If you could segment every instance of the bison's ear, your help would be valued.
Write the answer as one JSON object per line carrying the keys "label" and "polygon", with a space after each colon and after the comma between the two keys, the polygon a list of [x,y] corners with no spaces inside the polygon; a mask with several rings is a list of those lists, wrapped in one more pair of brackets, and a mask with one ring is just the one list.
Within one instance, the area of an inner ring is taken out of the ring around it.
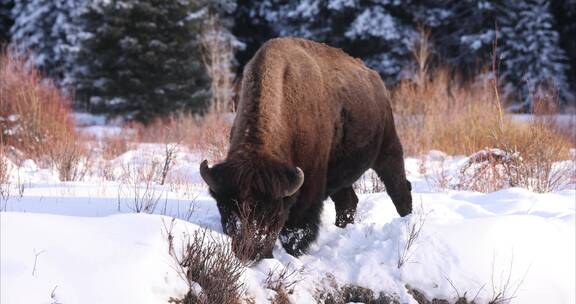
{"label": "bison's ear", "polygon": [[213,175],[211,170],[208,166],[207,160],[204,160],[200,165],[200,174],[203,179],[207,184],[212,191],[217,192],[218,192],[219,186],[217,182],[215,177]]}
{"label": "bison's ear", "polygon": [[295,177],[292,179],[290,184],[284,193],[284,197],[292,196],[294,194],[299,190],[302,185],[304,181],[304,174],[302,170],[298,167],[296,167]]}

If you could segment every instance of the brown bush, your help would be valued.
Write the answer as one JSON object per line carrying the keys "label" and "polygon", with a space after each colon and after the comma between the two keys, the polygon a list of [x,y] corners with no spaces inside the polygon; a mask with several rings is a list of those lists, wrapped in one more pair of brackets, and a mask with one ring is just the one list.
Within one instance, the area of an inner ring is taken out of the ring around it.
{"label": "brown bush", "polygon": [[51,147],[46,152],[53,167],[57,170],[61,181],[78,181],[84,178],[92,165],[89,152],[85,145],[85,142],[79,140],[75,141],[57,140],[53,142]]}
{"label": "brown bush", "polygon": [[184,145],[194,150],[200,151],[202,157],[207,159],[211,162],[216,162],[225,158],[228,148],[231,125],[230,114],[226,114],[211,112],[201,117],[188,114],[177,115],[159,119],[146,126],[139,124],[133,124],[129,126],[136,130],[137,139],[143,142],[151,142],[176,143]]}
{"label": "brown bush", "polygon": [[496,101],[496,97],[489,82],[472,83],[461,86],[454,86],[447,69],[439,69],[429,78],[424,79],[420,83],[409,81],[402,81],[392,92],[392,103],[395,113],[399,135],[402,140],[405,151],[408,155],[418,155],[431,150],[440,150],[450,154],[470,154],[493,144],[493,130],[500,129],[502,124],[510,124],[510,119],[501,115],[501,107]]}
{"label": "brown bush", "polygon": [[106,136],[101,140],[102,146],[102,157],[107,160],[111,160],[119,156],[124,153],[133,148],[133,142],[136,142],[136,138],[133,134],[128,128],[123,128],[123,131],[119,134],[115,134]]}
{"label": "brown bush", "polygon": [[460,187],[464,189],[487,192],[511,186],[523,187],[540,192],[545,192],[560,188],[569,182],[570,172],[564,168],[554,168],[558,161],[570,159],[569,151],[574,145],[566,131],[556,125],[554,118],[551,114],[538,114],[530,121],[514,121],[511,115],[502,112],[497,95],[488,83],[476,83],[450,89],[447,72],[440,70],[436,76],[422,84],[406,82],[401,83],[394,92],[394,105],[397,116],[397,126],[407,155],[420,155],[430,150],[440,150],[453,155],[463,154],[470,155],[492,148],[497,148],[509,155],[518,155],[514,162],[505,165],[506,170],[515,170],[507,173],[498,171],[503,170],[501,158],[485,159],[481,169],[470,176],[469,168],[463,168],[466,172],[460,177],[468,180],[461,180]]}
{"label": "brown bush", "polygon": [[5,153],[5,147],[1,142],[0,144],[0,184],[7,182],[8,178],[8,166]]}
{"label": "brown bush", "polygon": [[295,286],[301,279],[301,276],[304,270],[304,267],[298,269],[290,270],[288,267],[284,266],[280,268],[276,267],[270,270],[268,274],[264,283],[266,288],[275,291],[274,297],[270,299],[272,304],[291,304],[289,297],[294,292]]}
{"label": "brown bush", "polygon": [[514,186],[517,179],[518,169],[517,165],[521,162],[521,158],[518,153],[510,153],[497,149],[484,149],[472,155],[460,170],[457,188],[459,189],[476,191],[481,192],[492,192],[509,187]]}
{"label": "brown bush", "polygon": [[65,146],[64,142],[76,142],[78,137],[74,127],[74,123],[70,116],[70,99],[55,87],[51,81],[42,77],[36,69],[26,66],[24,58],[18,57],[6,50],[0,56],[0,125],[4,138],[5,144],[10,145],[26,153],[29,157],[38,158],[45,155],[49,152]]}
{"label": "brown bush", "polygon": [[[404,80],[391,90],[392,105],[395,113],[396,125],[406,154],[416,156],[431,150],[440,150],[452,155],[470,155],[486,149],[497,148],[510,155],[520,155],[514,165],[515,170],[512,183],[498,179],[498,172],[489,168],[495,169],[498,164],[491,161],[486,162],[482,172],[483,178],[476,176],[474,185],[464,180],[465,188],[474,190],[491,191],[512,185],[520,186],[541,192],[557,189],[568,183],[570,178],[574,173],[557,167],[556,162],[569,159],[569,150],[576,143],[572,133],[564,127],[557,125],[554,115],[558,108],[557,98],[558,94],[550,88],[540,88],[534,95],[534,119],[527,121],[516,121],[511,115],[504,112],[497,79],[489,77],[480,78],[475,82],[461,83],[450,73],[448,68],[438,68],[432,71],[428,69],[428,59],[429,51],[416,48],[415,55],[419,69],[416,73],[416,80]],[[427,44],[421,41],[418,47],[427,48]]]}
{"label": "brown bush", "polygon": [[3,145],[0,140],[0,200],[5,200],[8,198],[9,194],[9,184],[8,164],[6,158],[4,145]]}
{"label": "brown bush", "polygon": [[232,248],[237,258],[248,265],[260,259],[263,251],[273,247],[278,237],[278,233],[281,229],[282,222],[278,219],[276,214],[267,215],[265,216],[258,214],[257,209],[245,202],[238,205],[239,212],[238,221],[242,224],[238,227],[232,224],[227,232],[231,237]]}
{"label": "brown bush", "polygon": [[[171,301],[175,303],[194,304],[198,303],[207,304],[241,304],[244,293],[244,287],[241,279],[245,269],[244,265],[235,256],[229,243],[222,239],[214,238],[207,229],[199,229],[192,233],[184,236],[184,242],[180,252],[176,252],[172,231],[174,223],[172,220],[171,226],[165,228],[169,244],[169,252],[177,264],[179,274],[186,282],[190,289],[184,299]],[[196,294],[192,287],[196,284],[200,285],[202,292]]]}

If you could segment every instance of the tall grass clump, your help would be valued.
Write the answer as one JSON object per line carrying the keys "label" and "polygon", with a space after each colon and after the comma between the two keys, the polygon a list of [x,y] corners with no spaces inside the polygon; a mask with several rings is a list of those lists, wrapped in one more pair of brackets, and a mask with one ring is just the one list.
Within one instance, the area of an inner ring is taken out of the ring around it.
{"label": "tall grass clump", "polygon": [[43,78],[40,72],[26,64],[26,59],[16,55],[7,50],[0,54],[0,127],[5,144],[21,151],[28,157],[38,160],[43,160],[57,169],[62,180],[70,180],[78,177],[77,169],[84,150],[79,143],[73,120],[70,115],[70,98],[61,92],[49,79]]}
{"label": "tall grass clump", "polygon": [[0,196],[3,196],[1,195],[2,193],[3,185],[7,184],[9,176],[8,175],[8,163],[6,158],[5,157],[5,148],[3,144],[0,135]]}
{"label": "tall grass clump", "polygon": [[[174,227],[174,219],[169,225],[165,225],[165,234],[168,240],[169,252],[175,263],[175,269],[180,277],[187,283],[189,290],[184,299],[171,299],[168,303],[187,304],[236,304],[245,303],[245,287],[242,279],[246,268],[244,264],[236,258],[230,244],[224,239],[213,235],[205,228],[199,228],[193,232],[180,235],[175,235],[173,231]],[[182,244],[174,241],[176,237],[182,240]]]}
{"label": "tall grass clump", "polygon": [[[500,92],[496,69],[484,73],[474,81],[468,82],[458,81],[449,68],[441,67],[433,69],[429,68],[430,56],[426,32],[413,51],[418,66],[414,79],[402,81],[391,90],[391,101],[395,116],[397,129],[407,155],[418,156],[432,150],[440,150],[452,155],[474,155],[483,150],[483,155],[491,149],[498,149],[499,153],[508,157],[470,157],[481,162],[482,170],[477,170],[479,165],[467,164],[475,170],[461,173],[475,183],[498,183],[493,185],[460,183],[461,188],[488,192],[511,186],[518,186],[541,192],[549,191],[560,188],[570,180],[574,172],[568,169],[558,167],[557,162],[570,159],[569,149],[574,147],[574,142],[561,127],[556,124],[554,117],[557,101],[552,90],[545,88],[533,93],[536,101],[534,106],[532,118],[527,121],[518,121],[510,114],[504,111],[504,102]],[[506,159],[507,164],[499,163]]]}
{"label": "tall grass clump", "polygon": [[157,119],[148,125],[134,124],[130,127],[135,129],[138,141],[149,142],[176,143],[200,152],[202,158],[206,158],[211,162],[222,160],[225,158],[228,148],[230,132],[232,124],[232,113],[219,113],[212,111],[200,117],[192,114],[181,114]]}

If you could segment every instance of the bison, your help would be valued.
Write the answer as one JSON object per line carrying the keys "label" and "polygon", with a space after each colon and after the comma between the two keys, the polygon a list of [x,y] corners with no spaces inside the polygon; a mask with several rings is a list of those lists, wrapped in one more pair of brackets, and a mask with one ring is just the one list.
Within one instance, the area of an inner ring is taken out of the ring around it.
{"label": "bison", "polygon": [[[367,169],[372,168],[383,182],[400,216],[405,216],[412,212],[411,184],[406,180],[402,146],[395,129],[389,94],[378,73],[366,67],[361,60],[353,58],[342,51],[317,42],[296,38],[277,38],[266,42],[244,68],[237,112],[231,131],[229,152],[223,162],[210,167],[205,159],[200,166],[200,173],[217,203],[224,232],[231,236],[233,243],[251,242],[248,252],[242,252],[242,258],[254,260],[271,257],[274,244],[278,237],[288,253],[295,256],[302,255],[317,236],[323,202],[328,196],[334,201],[336,210],[336,226],[343,227],[353,222],[358,200],[352,185]],[[237,255],[242,248],[235,246]],[[255,229],[244,229],[252,225]]]}

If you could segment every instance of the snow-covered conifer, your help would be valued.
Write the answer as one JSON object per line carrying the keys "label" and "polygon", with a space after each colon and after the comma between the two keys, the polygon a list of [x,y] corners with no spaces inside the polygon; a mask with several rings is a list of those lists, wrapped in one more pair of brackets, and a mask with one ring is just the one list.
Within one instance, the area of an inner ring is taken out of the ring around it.
{"label": "snow-covered conifer", "polygon": [[85,102],[93,110],[147,122],[157,115],[163,115],[179,110],[202,110],[205,106],[209,96],[207,75],[201,59],[200,46],[201,20],[197,1],[189,0],[112,0],[110,1],[97,1],[86,7],[81,16],[80,50],[78,54],[75,75],[77,98]]}
{"label": "snow-covered conifer", "polygon": [[572,99],[567,81],[567,75],[569,68],[566,55],[559,42],[559,35],[555,26],[555,21],[551,12],[548,0],[508,0],[503,3],[502,13],[499,17],[500,28],[499,51],[502,68],[501,78],[506,85],[506,92],[514,96],[519,100],[523,100],[529,104],[533,95],[542,87],[554,87],[559,93],[562,100]]}
{"label": "snow-covered conifer", "polygon": [[65,78],[68,72],[69,61],[72,57],[71,53],[74,49],[76,28],[73,24],[73,20],[76,9],[85,0],[15,0],[12,12],[14,23],[10,30],[13,47],[21,54],[29,55],[33,64],[43,72],[59,81]]}
{"label": "snow-covered conifer", "polygon": [[0,0],[0,45],[8,41],[10,36],[9,33],[10,28],[12,25],[13,21],[11,13],[11,10],[13,6],[13,0]]}

